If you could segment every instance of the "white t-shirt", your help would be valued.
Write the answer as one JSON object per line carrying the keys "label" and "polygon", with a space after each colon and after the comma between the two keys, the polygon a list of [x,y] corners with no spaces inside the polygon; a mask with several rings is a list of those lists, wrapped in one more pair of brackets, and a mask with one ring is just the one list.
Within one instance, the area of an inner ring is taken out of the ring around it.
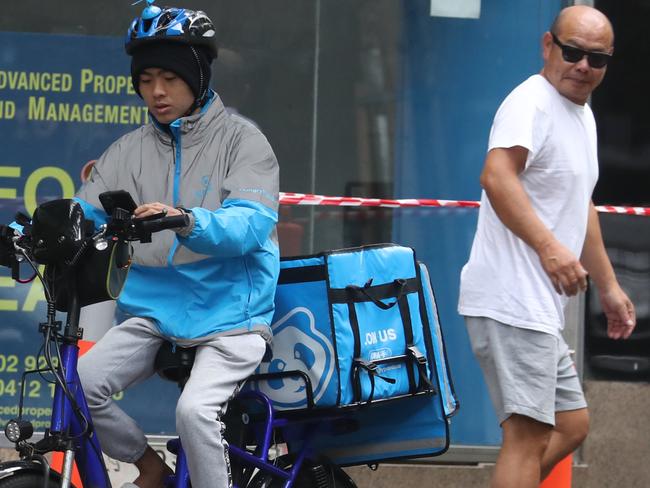
{"label": "white t-shirt", "polygon": [[[489,139],[489,149],[522,146],[529,150],[524,171],[519,176],[537,215],[559,240],[579,258],[585,240],[590,200],[598,175],[596,126],[590,106],[575,104],[563,96],[541,75],[534,75],[514,89],[502,103],[495,117]],[[468,263],[464,267],[461,274],[459,313],[468,316],[483,316],[514,326],[558,334],[564,326],[564,310],[567,298],[555,291],[534,250],[510,231],[499,219],[483,190],[477,229]]]}

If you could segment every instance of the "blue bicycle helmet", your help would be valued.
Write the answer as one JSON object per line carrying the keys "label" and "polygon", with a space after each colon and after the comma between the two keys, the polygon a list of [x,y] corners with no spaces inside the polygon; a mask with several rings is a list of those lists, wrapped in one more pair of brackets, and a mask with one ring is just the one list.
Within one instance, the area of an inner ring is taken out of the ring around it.
{"label": "blue bicycle helmet", "polygon": [[217,57],[218,51],[215,28],[212,22],[204,12],[179,8],[167,7],[161,8],[151,4],[156,0],[146,0],[148,5],[139,17],[133,20],[128,30],[125,45],[126,53],[132,57],[131,66],[132,84],[137,94],[141,96],[139,88],[139,76],[146,68],[155,67],[172,71],[181,77],[189,86],[195,97],[194,103],[188,110],[187,115],[191,114],[195,109],[204,105],[209,98],[209,83],[211,75],[210,64]]}
{"label": "blue bicycle helmet", "polygon": [[207,53],[212,59],[216,59],[218,55],[218,46],[216,38],[216,29],[209,17],[202,11],[195,11],[182,8],[166,7],[162,8],[152,5],[155,0],[147,0],[148,5],[143,11],[141,15],[133,20],[128,30],[125,42],[125,49],[128,55],[133,55],[133,50],[142,45],[154,42],[167,41],[184,43],[193,46],[202,46]]}

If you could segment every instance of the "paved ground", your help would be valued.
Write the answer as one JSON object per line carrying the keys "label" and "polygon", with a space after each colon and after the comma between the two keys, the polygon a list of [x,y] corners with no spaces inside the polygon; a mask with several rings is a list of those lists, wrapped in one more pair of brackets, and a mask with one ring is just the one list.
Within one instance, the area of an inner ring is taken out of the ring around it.
{"label": "paved ground", "polygon": [[[588,381],[585,386],[586,393],[591,409],[591,432],[581,454],[583,465],[573,467],[573,488],[650,488],[650,384]],[[386,464],[373,471],[364,466],[346,469],[360,488],[393,488],[397,487],[438,488],[486,488],[493,465],[440,465]],[[135,471],[132,466],[108,460],[107,464],[114,487],[135,478]],[[0,461],[17,457],[13,449],[0,449]]]}

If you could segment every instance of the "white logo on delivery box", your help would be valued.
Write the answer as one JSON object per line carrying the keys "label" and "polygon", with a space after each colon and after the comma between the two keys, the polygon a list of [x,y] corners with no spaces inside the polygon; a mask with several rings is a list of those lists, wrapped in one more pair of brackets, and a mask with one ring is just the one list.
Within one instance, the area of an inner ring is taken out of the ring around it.
{"label": "white logo on delivery box", "polygon": [[[317,330],[314,315],[310,310],[304,307],[296,307],[272,325],[273,335],[272,357],[270,362],[262,362],[259,369],[260,373],[271,373],[286,372],[296,370],[304,371],[308,376],[312,385],[315,404],[323,396],[326,391],[334,370],[333,366],[334,350],[329,338]],[[300,376],[289,376],[281,378],[259,382],[259,389],[268,396],[280,407],[297,407],[306,405],[305,382]]]}
{"label": "white logo on delivery box", "polygon": [[391,357],[392,353],[391,349],[387,348],[381,348],[376,350],[370,351],[369,356],[370,361],[375,361]]}
{"label": "white logo on delivery box", "polygon": [[388,329],[380,329],[376,331],[370,331],[365,334],[365,346],[395,341],[397,339],[397,335],[395,329],[390,328]]}

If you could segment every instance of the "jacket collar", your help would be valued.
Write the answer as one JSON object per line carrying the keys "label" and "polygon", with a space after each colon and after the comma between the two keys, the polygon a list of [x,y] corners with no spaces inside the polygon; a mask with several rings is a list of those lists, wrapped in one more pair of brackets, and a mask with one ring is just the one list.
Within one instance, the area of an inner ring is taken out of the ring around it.
{"label": "jacket collar", "polygon": [[168,125],[161,124],[150,114],[151,121],[157,135],[161,141],[167,144],[171,144],[173,138],[176,143],[181,137],[185,146],[193,145],[201,141],[203,133],[213,123],[218,123],[217,121],[227,115],[225,108],[219,96],[211,89],[207,101],[198,113],[176,119]]}

